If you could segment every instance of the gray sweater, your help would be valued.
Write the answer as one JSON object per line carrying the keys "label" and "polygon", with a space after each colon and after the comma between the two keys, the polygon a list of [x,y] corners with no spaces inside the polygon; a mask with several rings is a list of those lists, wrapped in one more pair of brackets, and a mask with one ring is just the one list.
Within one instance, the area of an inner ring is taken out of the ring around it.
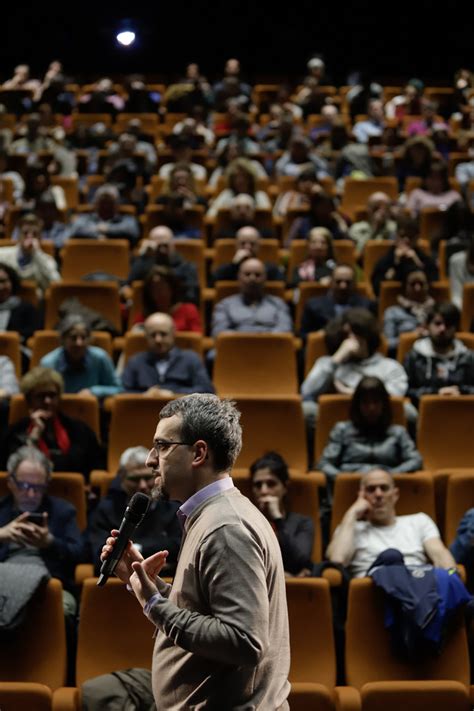
{"label": "gray sweater", "polygon": [[183,541],[173,585],[159,589],[166,597],[153,606],[150,616],[158,629],[153,659],[152,674],[154,697],[159,700],[159,707],[168,711],[195,709],[221,709],[246,711],[252,709],[287,709],[287,698],[290,687],[288,680],[290,653],[284,572],[277,537],[266,519],[235,487],[208,499],[196,509],[186,521]]}
{"label": "gray sweater", "polygon": [[379,467],[391,473],[398,473],[413,472],[421,469],[423,465],[421,457],[405,428],[399,425],[391,425],[383,438],[370,437],[357,430],[352,421],[343,421],[336,424],[331,431],[329,440],[316,467],[325,473],[327,477],[333,478],[342,472],[367,472],[375,467]]}

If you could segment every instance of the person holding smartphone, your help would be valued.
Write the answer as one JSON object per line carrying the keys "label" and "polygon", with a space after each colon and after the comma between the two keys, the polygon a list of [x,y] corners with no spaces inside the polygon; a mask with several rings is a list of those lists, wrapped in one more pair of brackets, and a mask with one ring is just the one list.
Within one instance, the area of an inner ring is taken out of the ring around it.
{"label": "person holding smartphone", "polygon": [[[77,524],[75,507],[67,501],[48,495],[52,469],[51,461],[35,447],[23,446],[9,457],[7,464],[8,475],[7,484],[9,491],[8,495],[0,499],[0,596],[17,595],[24,593],[24,581],[30,579],[31,566],[40,567],[45,575],[60,579],[64,588],[64,608],[66,614],[74,614],[77,606],[73,593],[75,565],[85,561],[84,543]],[[9,563],[8,569],[2,567],[2,563]]]}

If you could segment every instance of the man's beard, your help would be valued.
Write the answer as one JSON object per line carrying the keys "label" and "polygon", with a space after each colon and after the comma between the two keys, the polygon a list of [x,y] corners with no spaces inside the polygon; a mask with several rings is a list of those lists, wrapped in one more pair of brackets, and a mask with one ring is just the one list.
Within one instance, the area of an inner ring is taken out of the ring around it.
{"label": "man's beard", "polygon": [[164,486],[160,482],[160,484],[154,486],[151,491],[151,499],[154,501],[170,501],[169,493]]}

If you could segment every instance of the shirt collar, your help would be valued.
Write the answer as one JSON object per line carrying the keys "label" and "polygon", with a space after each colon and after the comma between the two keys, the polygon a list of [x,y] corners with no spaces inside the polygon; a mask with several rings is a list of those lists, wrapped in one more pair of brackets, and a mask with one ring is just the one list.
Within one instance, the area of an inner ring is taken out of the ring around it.
{"label": "shirt collar", "polygon": [[178,519],[183,527],[186,519],[203,503],[210,498],[234,487],[232,477],[228,476],[221,479],[219,479],[206,486],[198,491],[184,502],[179,508],[177,512]]}

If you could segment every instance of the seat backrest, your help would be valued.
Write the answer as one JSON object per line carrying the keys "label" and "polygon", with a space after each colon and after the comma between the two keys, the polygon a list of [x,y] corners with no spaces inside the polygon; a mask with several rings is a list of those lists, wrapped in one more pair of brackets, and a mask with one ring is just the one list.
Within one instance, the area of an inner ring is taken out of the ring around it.
{"label": "seat backrest", "polygon": [[18,681],[16,682],[0,682],[0,708],[4,711],[35,711],[51,711],[52,707],[52,690],[43,684],[30,683]]}
{"label": "seat backrest", "polygon": [[[82,421],[90,427],[94,432],[99,440],[100,438],[99,411],[99,405],[97,399],[91,396],[76,394],[62,394],[59,407],[61,412],[71,417]],[[10,425],[28,416],[28,407],[25,399],[22,394],[17,394],[12,396],[10,401],[9,422]]]}
{"label": "seat backrest", "polygon": [[346,674],[346,683],[360,690],[365,683],[373,681],[397,681],[422,679],[442,680],[447,679],[460,682],[466,686],[469,684],[469,663],[465,628],[463,624],[457,625],[448,636],[443,651],[440,656],[424,661],[406,663],[395,657],[391,649],[389,633],[384,624],[384,598],[382,592],[376,589],[373,581],[369,578],[352,579],[349,588],[345,654]]}
{"label": "seat backrest", "polygon": [[[38,365],[43,356],[60,346],[60,340],[59,331],[52,329],[44,330],[37,330],[28,342],[28,346],[31,348],[32,352],[30,363],[30,369]],[[100,347],[104,350],[111,356],[113,355],[113,344],[111,334],[105,331],[92,331],[90,341],[92,345]]]}
{"label": "seat backrest", "polygon": [[292,334],[269,333],[261,334],[221,333],[216,340],[216,355],[213,373],[213,380],[217,393],[221,396],[229,396],[234,397],[240,394],[258,395],[263,394],[278,395],[297,394],[298,386],[295,348]]}
{"label": "seat backrest", "polygon": [[174,242],[176,252],[184,259],[196,265],[200,288],[205,288],[206,284],[206,272],[205,249],[205,244],[203,240],[193,239],[179,239]]}
{"label": "seat backrest", "polygon": [[[285,498],[288,510],[310,517],[313,521],[314,525],[314,533],[312,559],[315,562],[320,562],[322,555],[322,543],[319,510],[319,489],[324,479],[316,473],[309,473],[305,474],[292,472],[287,487],[288,492]],[[234,484],[241,492],[251,500],[253,500],[252,484],[249,472],[245,470],[244,477],[233,474]]]}
{"label": "seat backrest", "polygon": [[373,271],[377,263],[389,250],[394,244],[394,242],[390,240],[368,240],[364,247],[363,254],[363,258],[364,280],[370,284]]}
{"label": "seat backrest", "polygon": [[341,212],[346,213],[353,219],[355,210],[358,207],[365,207],[370,196],[377,191],[382,191],[387,194],[395,202],[398,198],[398,186],[396,178],[391,176],[384,176],[375,178],[357,179],[349,177],[345,179],[342,200],[340,208]]}
{"label": "seat backrest", "polygon": [[[148,205],[145,212],[144,236],[148,235],[151,229],[158,225],[167,224],[168,219],[166,210],[163,205]],[[204,208],[200,205],[196,205],[189,208],[185,208],[184,213],[184,219],[186,224],[193,229],[200,230],[203,234],[204,220]]]}
{"label": "seat backrest", "polygon": [[420,399],[417,443],[426,468],[432,470],[444,467],[466,467],[472,465],[472,425],[474,414],[474,395],[463,395],[456,397],[447,397],[439,395],[425,395]]}
{"label": "seat backrest", "polygon": [[13,363],[18,380],[21,376],[21,363],[20,340],[19,334],[15,331],[5,332],[0,333],[0,355],[9,357]]}
{"label": "seat backrest", "polygon": [[468,688],[459,682],[453,681],[392,681],[374,682],[366,684],[361,691],[362,707],[364,711],[398,711],[403,708],[407,711],[413,709],[428,709],[432,711],[469,711],[471,705],[469,701]]}
{"label": "seat backrest", "polygon": [[[319,409],[318,418],[318,422],[315,434],[315,456],[317,462],[328,442],[331,431],[337,422],[350,419],[350,407],[352,396],[343,394],[327,394],[321,395],[318,399]],[[404,398],[401,396],[391,396],[390,400],[392,411],[392,416],[393,424],[398,424],[405,425],[406,421],[403,404]]]}
{"label": "seat backrest", "polygon": [[37,591],[28,604],[25,620],[8,642],[0,644],[0,681],[13,681],[34,682],[47,685],[52,691],[66,683],[66,668],[67,656],[61,581],[52,577],[47,584]]}
{"label": "seat backrest", "polygon": [[[432,474],[428,472],[417,472],[419,473],[397,474],[393,475],[395,484],[401,493],[397,505],[397,515],[404,515],[423,512],[430,516],[433,520],[436,520],[434,485]],[[361,474],[357,473],[341,473],[336,477],[335,482],[333,505],[331,519],[331,535],[335,531],[349,507],[355,502],[359,489]]]}
{"label": "seat backrest", "polygon": [[[333,245],[334,259],[337,263],[341,263],[355,265],[356,256],[354,242],[351,240],[338,239],[333,241]],[[294,239],[290,245],[290,252],[288,266],[288,280],[292,279],[294,270],[299,264],[307,258],[308,246],[308,240],[302,239]]]}
{"label": "seat backrest", "polygon": [[[76,520],[81,531],[85,529],[87,524],[85,482],[82,474],[69,472],[53,472],[48,489],[48,494],[64,499],[74,505],[76,509]],[[4,496],[8,494],[7,479],[7,472],[0,472],[0,497]]]}
{"label": "seat backrest", "polygon": [[149,447],[153,439],[157,424],[159,412],[166,403],[173,399],[169,397],[151,397],[142,395],[120,394],[113,398],[109,434],[108,457],[107,469],[111,472],[117,471],[121,454],[126,448],[139,445]]}
{"label": "seat backrest", "polygon": [[80,686],[88,679],[118,670],[133,667],[150,668],[153,646],[153,627],[143,614],[134,596],[129,593],[121,580],[110,578],[104,587],[98,588],[95,579],[86,579],[83,584],[79,619],[76,670],[76,685]]}
{"label": "seat backrest", "polygon": [[472,472],[463,474],[453,474],[448,478],[447,485],[444,539],[449,546],[453,542],[456,536],[457,529],[461,519],[468,509],[474,507],[474,468]]}
{"label": "seat backrest", "polygon": [[300,397],[295,395],[282,397],[263,396],[257,397],[237,396],[237,408],[241,413],[241,422],[243,430],[243,446],[236,463],[236,467],[249,467],[253,461],[262,456],[265,452],[276,449],[284,458],[290,467],[300,471],[307,471],[307,449],[303,414]]}
{"label": "seat backrest", "polygon": [[330,589],[328,581],[322,578],[287,578],[286,587],[290,632],[291,664],[289,678],[290,682],[318,682],[330,688],[334,687],[336,680],[335,648],[333,633]]}
{"label": "seat backrest", "polygon": [[90,283],[71,281],[64,281],[51,284],[46,293],[45,302],[45,329],[54,329],[59,320],[59,309],[63,301],[74,296],[84,305],[95,310],[111,322],[118,332],[122,331],[119,291],[117,283],[113,282]]}
{"label": "seat backrest", "polygon": [[97,240],[73,239],[67,241],[61,252],[62,262],[61,272],[63,279],[75,280],[80,279],[87,274],[96,271],[104,272],[126,280],[129,272],[130,250],[129,242],[124,239]]}

